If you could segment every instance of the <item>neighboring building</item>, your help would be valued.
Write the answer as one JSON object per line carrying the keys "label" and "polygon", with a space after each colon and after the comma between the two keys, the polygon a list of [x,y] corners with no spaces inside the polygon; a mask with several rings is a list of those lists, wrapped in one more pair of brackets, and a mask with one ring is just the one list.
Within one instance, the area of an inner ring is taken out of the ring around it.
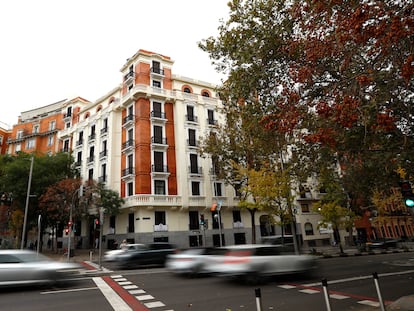
{"label": "neighboring building", "polygon": [[7,125],[0,122],[0,154],[6,154],[8,145],[7,146],[7,142],[11,134],[11,130],[9,129]]}
{"label": "neighboring building", "polygon": [[60,151],[70,151],[71,146],[68,141],[60,142],[57,138],[58,132],[71,127],[77,118],[77,113],[82,105],[89,103],[85,100],[79,97],[71,100],[63,100],[49,105],[24,112],[20,116],[17,124],[13,126],[12,131],[7,142],[8,144],[8,154],[15,154],[19,152],[23,152],[30,153],[35,152],[39,154],[54,154]]}

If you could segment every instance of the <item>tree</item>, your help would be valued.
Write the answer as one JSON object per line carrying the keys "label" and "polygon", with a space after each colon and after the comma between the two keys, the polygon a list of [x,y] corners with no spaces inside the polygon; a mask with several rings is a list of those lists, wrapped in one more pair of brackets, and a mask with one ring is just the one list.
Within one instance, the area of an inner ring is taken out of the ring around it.
{"label": "tree", "polygon": [[369,207],[373,189],[388,189],[398,182],[394,169],[399,166],[406,168],[413,175],[411,164],[414,156],[410,151],[414,145],[412,103],[413,93],[414,55],[412,50],[414,29],[412,1],[377,0],[371,1],[342,0],[334,1],[252,1],[234,0],[229,3],[230,17],[219,26],[219,37],[205,39],[199,45],[204,51],[208,52],[217,69],[229,74],[221,91],[226,107],[230,107],[236,111],[239,99],[243,98],[249,105],[254,106],[256,125],[261,125],[292,146],[291,171],[300,179],[313,173],[319,175],[325,166],[341,165],[341,183],[349,197],[351,206],[355,211]]}
{"label": "tree", "polygon": [[[27,232],[33,225],[37,225],[37,221],[39,212],[38,201],[41,196],[49,186],[60,180],[74,175],[75,171],[71,169],[72,158],[66,153],[61,153],[51,156],[45,156],[33,154],[20,153],[15,156],[5,155],[0,158],[0,192],[6,192],[11,195],[13,200],[12,209],[14,210],[18,209],[24,213],[26,203],[28,184],[28,179],[31,162],[31,157],[33,157],[33,166],[31,184],[29,198],[29,205],[27,223]],[[16,230],[24,223],[12,223],[11,226]],[[11,219],[12,222],[19,217]]]}

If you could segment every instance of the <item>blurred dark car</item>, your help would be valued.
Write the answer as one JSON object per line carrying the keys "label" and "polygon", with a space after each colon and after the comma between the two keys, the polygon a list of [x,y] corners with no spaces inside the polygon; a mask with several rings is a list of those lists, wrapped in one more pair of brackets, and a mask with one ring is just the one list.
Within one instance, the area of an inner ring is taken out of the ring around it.
{"label": "blurred dark car", "polygon": [[7,249],[9,250],[0,250],[0,287],[36,285],[42,285],[55,284],[61,281],[66,281],[69,277],[79,273],[80,265],[75,263],[59,261],[55,261],[44,255],[28,250]]}
{"label": "blurred dark car", "polygon": [[373,240],[366,242],[366,247],[367,245],[368,249],[381,249],[396,248],[398,247],[401,240],[399,239],[388,238],[384,238],[384,239]]}
{"label": "blurred dark car", "polygon": [[123,269],[128,268],[141,267],[139,266],[157,265],[164,266],[168,255],[172,254],[176,252],[176,247],[172,244],[160,242],[155,242],[153,243],[145,244],[136,249],[131,250],[117,255],[116,261],[115,262],[118,267]]}
{"label": "blurred dark car", "polygon": [[110,262],[111,261],[116,261],[120,255],[133,251],[135,251],[141,249],[147,249],[146,245],[144,244],[127,244],[118,249],[106,251],[104,255],[104,261]]}
{"label": "blurred dark car", "polygon": [[312,274],[317,267],[317,261],[315,256],[309,255],[297,255],[292,252],[288,251],[281,245],[257,244],[248,244],[244,245],[226,246],[227,252],[224,256],[212,256],[208,258],[206,269],[210,272],[222,277],[235,279],[239,279],[253,283],[264,282],[271,276],[287,274]]}
{"label": "blurred dark car", "polygon": [[166,262],[166,266],[168,270],[178,275],[196,276],[209,273],[207,272],[206,267],[209,257],[214,256],[223,255],[228,251],[223,248],[218,248],[212,247],[210,248],[194,248],[177,251],[176,253],[169,255]]}

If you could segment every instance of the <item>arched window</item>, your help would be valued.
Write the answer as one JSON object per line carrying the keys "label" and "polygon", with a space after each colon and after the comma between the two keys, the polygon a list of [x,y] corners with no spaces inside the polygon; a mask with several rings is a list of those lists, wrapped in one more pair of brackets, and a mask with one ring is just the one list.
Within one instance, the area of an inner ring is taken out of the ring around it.
{"label": "arched window", "polygon": [[202,96],[205,97],[210,97],[210,93],[206,90],[203,90],[201,93]]}
{"label": "arched window", "polygon": [[187,93],[191,93],[191,89],[188,87],[184,87],[183,92]]}
{"label": "arched window", "polygon": [[304,224],[304,228],[306,236],[307,235],[314,235],[313,228],[312,224],[308,222]]}

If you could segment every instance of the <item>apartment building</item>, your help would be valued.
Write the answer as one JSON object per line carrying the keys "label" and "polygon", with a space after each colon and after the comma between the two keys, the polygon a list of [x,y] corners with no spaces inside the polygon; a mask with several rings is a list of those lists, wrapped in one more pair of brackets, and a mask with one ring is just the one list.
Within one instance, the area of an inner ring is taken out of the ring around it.
{"label": "apartment building", "polygon": [[[156,241],[167,241],[181,247],[212,246],[251,243],[255,232],[256,241],[260,241],[263,236],[281,234],[281,228],[272,224],[267,213],[257,211],[253,216],[246,210],[238,208],[238,200],[234,189],[217,178],[214,162],[210,156],[201,157],[198,152],[200,139],[216,129],[218,125],[225,121],[220,109],[222,104],[213,84],[173,74],[174,61],[170,57],[141,49],[121,67],[121,84],[92,103],[79,97],[28,111],[22,113],[17,124],[13,128],[8,139],[8,153],[13,154],[19,151],[52,154],[59,151],[70,152],[74,158],[75,166],[84,180],[92,179],[103,183],[109,188],[118,192],[125,201],[120,214],[115,216],[106,216],[102,225],[105,248],[111,248],[125,238],[130,242],[141,243]],[[319,214],[311,212],[311,205],[317,199],[307,196],[296,201],[296,229],[306,246],[318,246],[331,243],[332,232],[318,230]],[[75,244],[81,247],[91,247],[99,231],[89,220],[83,220],[76,229]],[[256,225],[252,230],[252,216]],[[63,247],[67,237],[61,238]]]}
{"label": "apartment building", "polygon": [[0,154],[6,154],[8,146],[7,142],[11,134],[11,131],[7,125],[0,122]]}
{"label": "apartment building", "polygon": [[69,152],[72,148],[69,140],[60,141],[58,138],[59,131],[69,128],[77,121],[77,115],[81,107],[89,102],[82,98],[78,97],[70,100],[63,100],[49,105],[23,112],[22,112],[17,124],[13,126],[11,133],[7,141],[8,146],[7,154],[15,154],[18,152],[23,152],[30,153],[35,152],[39,154],[54,154],[60,151]]}

